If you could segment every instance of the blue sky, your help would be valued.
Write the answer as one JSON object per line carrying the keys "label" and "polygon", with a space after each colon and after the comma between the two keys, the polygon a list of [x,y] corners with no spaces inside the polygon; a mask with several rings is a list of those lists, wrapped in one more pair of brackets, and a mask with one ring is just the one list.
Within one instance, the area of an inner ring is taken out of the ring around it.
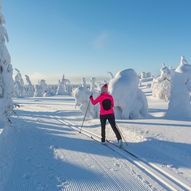
{"label": "blue sky", "polygon": [[6,22],[6,28],[9,35],[10,41],[7,45],[12,58],[12,63],[13,67],[18,68],[24,74],[30,74],[39,73],[47,75],[56,75],[61,74],[70,75],[94,76],[103,75],[107,76],[108,71],[115,73],[123,69],[132,68],[138,73],[142,71],[149,72],[155,74],[159,73],[162,61],[174,68],[178,66],[181,54],[185,56],[189,63],[191,63],[191,0],[30,0],[2,0],[3,12]]}

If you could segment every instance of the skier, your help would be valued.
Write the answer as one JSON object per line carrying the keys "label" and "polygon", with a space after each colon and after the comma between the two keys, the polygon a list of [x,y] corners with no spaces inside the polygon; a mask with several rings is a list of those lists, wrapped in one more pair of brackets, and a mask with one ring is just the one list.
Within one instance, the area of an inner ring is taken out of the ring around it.
{"label": "skier", "polygon": [[101,131],[101,137],[102,135],[101,142],[104,143],[105,141],[105,129],[106,121],[108,120],[117,138],[119,146],[122,147],[122,139],[120,134],[116,126],[115,118],[114,113],[113,106],[114,108],[114,103],[113,98],[108,92],[108,85],[106,84],[102,86],[101,90],[101,94],[94,100],[92,95],[90,96],[90,100],[93,105],[97,104],[99,101],[100,105],[100,113]]}

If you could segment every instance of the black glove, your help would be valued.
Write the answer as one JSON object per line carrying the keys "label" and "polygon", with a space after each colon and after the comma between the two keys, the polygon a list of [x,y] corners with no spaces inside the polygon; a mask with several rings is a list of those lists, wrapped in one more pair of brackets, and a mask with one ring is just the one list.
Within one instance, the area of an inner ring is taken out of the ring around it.
{"label": "black glove", "polygon": [[90,99],[94,97],[91,95],[90,95],[89,99],[90,97]]}

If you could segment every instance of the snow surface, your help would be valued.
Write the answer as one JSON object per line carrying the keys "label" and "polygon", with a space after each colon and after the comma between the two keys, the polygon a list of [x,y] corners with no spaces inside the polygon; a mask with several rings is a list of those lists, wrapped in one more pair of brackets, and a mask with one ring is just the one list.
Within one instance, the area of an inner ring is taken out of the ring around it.
{"label": "snow surface", "polygon": [[[81,126],[83,116],[80,110],[75,109],[75,100],[71,97],[61,96],[63,97],[53,97],[25,98],[15,99],[15,103],[20,104],[21,107],[16,111],[17,115],[11,117],[14,127],[6,128],[0,136],[0,191],[11,191],[13,190],[24,191],[45,190],[43,191],[84,190],[170,190],[140,168],[131,161],[126,159],[117,153],[81,134],[72,129],[71,126],[77,127]],[[147,95],[150,119],[124,120],[117,120],[118,126],[128,144],[123,146],[142,159],[171,175],[175,181],[179,181],[191,187],[191,130],[191,121],[186,121],[168,120],[163,117],[167,110],[168,104],[162,100],[157,99],[152,97],[151,89],[145,83],[142,87],[142,91]],[[89,119],[85,121],[83,128],[92,132],[100,135],[100,124],[99,119]],[[115,141],[115,134],[107,124],[106,133],[107,138]]]}

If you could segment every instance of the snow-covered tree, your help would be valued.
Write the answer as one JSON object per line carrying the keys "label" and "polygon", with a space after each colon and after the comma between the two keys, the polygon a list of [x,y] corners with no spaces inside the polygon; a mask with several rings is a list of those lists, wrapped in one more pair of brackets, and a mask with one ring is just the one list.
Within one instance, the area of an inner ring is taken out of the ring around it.
{"label": "snow-covered tree", "polygon": [[38,85],[35,85],[35,91],[34,96],[37,97],[42,97],[46,95],[48,88],[48,87],[45,80],[41,79],[43,80],[40,80]]}
{"label": "snow-covered tree", "polygon": [[141,72],[141,76],[140,74],[141,79],[150,78],[151,77],[151,73],[149,72]]}
{"label": "snow-covered tree", "polygon": [[148,82],[146,84],[147,87],[151,87],[151,84],[153,80],[153,78],[150,72],[141,72],[141,74],[139,76],[139,87],[142,87],[143,83],[144,83],[145,86],[145,83],[143,82]]}
{"label": "snow-covered tree", "polygon": [[[72,94],[75,99],[75,105],[79,107],[84,115],[88,106],[87,115],[87,117],[92,118],[98,118],[99,114],[99,106],[98,104],[94,106],[91,104],[90,103],[88,107],[89,99],[89,96],[92,95],[95,97],[96,97],[100,94],[96,91],[95,90],[95,85],[94,87],[95,81],[95,79],[91,80],[93,81],[93,90],[95,91],[90,91],[87,86],[85,78],[82,78],[82,86],[79,87],[74,90]],[[92,90],[92,87],[91,88]]]}
{"label": "snow-covered tree", "polygon": [[48,87],[47,92],[43,95],[46,96],[55,96],[57,91],[57,87],[59,86],[55,85],[48,85]]}
{"label": "snow-covered tree", "polygon": [[[75,103],[75,105],[79,107],[83,114],[85,114],[87,109],[87,116],[87,117],[92,118],[98,118],[99,114],[99,106],[98,104],[94,106],[88,102],[91,100],[89,100],[89,96],[90,96],[92,92],[85,87],[78,87],[80,88],[76,88],[73,93],[75,100],[76,105]],[[99,95],[95,94],[93,96],[97,97]],[[87,108],[88,106],[88,111]],[[88,105],[89,103],[89,107]]]}
{"label": "snow-covered tree", "polygon": [[191,110],[190,97],[189,93],[191,92],[191,65],[189,65],[185,58],[182,55],[180,64],[175,71],[174,75],[172,79],[172,83],[171,94],[167,112],[166,117],[172,119],[187,119],[191,120]]}
{"label": "snow-covered tree", "polygon": [[27,81],[27,85],[25,85],[25,96],[29,97],[33,97],[34,95],[34,86],[32,84],[28,75],[25,75],[26,81]]}
{"label": "snow-covered tree", "polygon": [[8,124],[8,114],[12,111],[13,107],[12,99],[13,91],[12,67],[11,63],[11,59],[8,51],[6,47],[5,42],[8,41],[8,35],[6,30],[4,26],[5,22],[5,20],[1,12],[1,0],[0,3],[0,127],[3,128]]}
{"label": "snow-covered tree", "polygon": [[64,74],[61,81],[59,81],[58,90],[57,88],[57,93],[55,94],[60,95],[70,95],[71,94],[71,90],[69,86],[70,82],[67,78],[66,80]]}
{"label": "snow-covered tree", "polygon": [[139,80],[138,76],[134,70],[132,69],[127,69],[117,73],[115,77],[109,82],[109,91],[112,95],[114,99],[115,108],[114,106],[115,113],[117,118],[126,119],[130,119],[139,118],[147,116],[148,112],[148,106],[146,97],[142,91],[138,87]]}
{"label": "snow-covered tree", "polygon": [[171,68],[169,69],[163,62],[162,67],[160,71],[161,73],[159,77],[153,79],[152,88],[152,96],[160,99],[164,99],[164,100],[168,101],[170,97],[171,85],[171,81],[173,74],[173,69]]}
{"label": "snow-covered tree", "polygon": [[96,83],[96,79],[97,78],[93,77],[91,79],[91,85],[90,90],[91,92],[95,92],[96,88],[97,88]]}
{"label": "snow-covered tree", "polygon": [[21,74],[19,70],[15,68],[15,69],[17,72],[16,77],[15,75],[14,90],[14,96],[17,97],[24,97],[25,95],[24,81]]}
{"label": "snow-covered tree", "polygon": [[172,77],[174,75],[175,71],[176,70],[172,68],[172,66],[169,67],[169,69]]}
{"label": "snow-covered tree", "polygon": [[108,72],[109,75],[112,80],[114,77],[113,73],[112,72]]}
{"label": "snow-covered tree", "polygon": [[84,77],[82,78],[83,84],[82,82],[82,87],[86,87],[87,89],[87,85],[86,78]]}

